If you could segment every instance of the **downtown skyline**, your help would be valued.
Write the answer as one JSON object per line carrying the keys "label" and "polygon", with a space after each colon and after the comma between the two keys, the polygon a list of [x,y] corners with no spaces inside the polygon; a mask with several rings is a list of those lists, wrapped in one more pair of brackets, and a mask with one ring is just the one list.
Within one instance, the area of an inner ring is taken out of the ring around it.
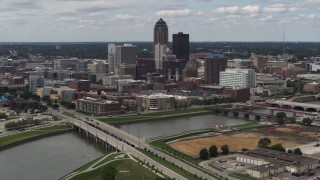
{"label": "downtown skyline", "polygon": [[131,0],[61,0],[5,0],[0,3],[0,42],[52,42],[67,41],[77,42],[86,41],[90,42],[97,41],[101,42],[122,41],[152,41],[154,23],[161,17],[167,22],[169,30],[169,41],[172,41],[172,34],[182,32],[190,34],[190,41],[282,41],[284,23],[286,26],[286,41],[320,41],[318,34],[320,27],[319,21],[320,17],[320,0],[271,0],[267,2],[260,0],[256,1],[250,0],[240,2],[232,0],[228,1],[200,0],[165,0],[160,3],[154,0],[145,1]]}

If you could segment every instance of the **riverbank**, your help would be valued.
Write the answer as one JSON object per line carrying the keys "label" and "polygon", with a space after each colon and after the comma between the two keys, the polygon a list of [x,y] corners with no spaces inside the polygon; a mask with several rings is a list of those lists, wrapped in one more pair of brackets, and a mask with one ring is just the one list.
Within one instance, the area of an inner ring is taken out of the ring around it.
{"label": "riverbank", "polygon": [[47,137],[62,134],[74,130],[64,125],[54,125],[56,126],[51,126],[43,128],[31,130],[32,131],[23,132],[15,134],[2,137],[0,137],[0,151],[19,145],[33,141],[43,138]]}
{"label": "riverbank", "polygon": [[194,108],[192,109],[186,109],[178,110],[166,111],[147,113],[134,115],[110,117],[108,118],[96,118],[99,120],[106,123],[115,125],[119,125],[130,124],[140,122],[154,121],[161,120],[166,120],[176,118],[187,117],[203,115],[209,114],[212,112],[203,108]]}

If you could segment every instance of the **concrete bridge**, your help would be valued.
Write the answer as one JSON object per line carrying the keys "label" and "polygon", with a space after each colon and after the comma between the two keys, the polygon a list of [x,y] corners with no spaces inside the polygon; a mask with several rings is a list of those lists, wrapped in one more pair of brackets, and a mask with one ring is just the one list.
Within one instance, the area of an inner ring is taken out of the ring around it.
{"label": "concrete bridge", "polygon": [[271,105],[269,106],[275,107],[289,109],[297,110],[298,111],[315,112],[320,112],[320,105],[315,104],[303,103],[294,102],[290,101],[278,100],[267,100],[267,103]]}
{"label": "concrete bridge", "polygon": [[[52,111],[52,114],[64,117],[68,123],[69,123],[80,132],[85,134],[89,137],[93,138],[97,142],[103,143],[108,147],[114,147],[116,150],[128,152],[132,153],[134,156],[143,161],[154,167],[164,174],[170,177],[178,180],[182,180],[186,179],[186,178],[166,167],[155,161],[139,151],[137,148],[145,149],[156,155],[177,166],[182,168],[188,172],[194,174],[203,179],[212,180],[216,179],[209,174],[196,168],[189,164],[167,154],[150,146],[139,138],[108,124],[100,122],[93,118],[73,111],[69,111],[72,115],[78,118],[72,118],[61,113],[56,111]],[[220,176],[221,175],[230,179],[235,179],[227,174],[228,173],[221,172]]]}
{"label": "concrete bridge", "polygon": [[259,121],[261,119],[275,119],[274,109],[270,108],[270,114],[265,114],[251,111],[236,109],[220,109],[216,107],[208,107],[206,108],[216,113],[221,113],[226,116],[241,118],[245,118],[246,119]]}

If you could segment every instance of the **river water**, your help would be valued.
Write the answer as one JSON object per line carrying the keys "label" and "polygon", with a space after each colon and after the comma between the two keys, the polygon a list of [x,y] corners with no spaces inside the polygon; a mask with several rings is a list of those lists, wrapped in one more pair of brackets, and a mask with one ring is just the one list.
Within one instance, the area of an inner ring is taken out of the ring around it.
{"label": "river water", "polygon": [[0,151],[0,180],[56,180],[89,162],[101,156],[105,153],[103,148],[101,145],[97,145],[91,140],[87,139],[76,132],[72,132],[64,134],[58,135],[41,139]]}
{"label": "river water", "polygon": [[238,125],[247,123],[247,121],[242,119],[238,119],[233,117],[229,117],[220,115],[215,115],[211,114],[209,115],[205,115],[189,117],[178,118],[165,120],[161,120],[145,122],[141,122],[132,124],[120,125],[119,128],[138,137],[148,139],[146,138],[150,138],[164,135],[175,134],[182,133],[180,132],[200,129],[211,128],[215,127],[217,125],[222,125],[227,126]]}

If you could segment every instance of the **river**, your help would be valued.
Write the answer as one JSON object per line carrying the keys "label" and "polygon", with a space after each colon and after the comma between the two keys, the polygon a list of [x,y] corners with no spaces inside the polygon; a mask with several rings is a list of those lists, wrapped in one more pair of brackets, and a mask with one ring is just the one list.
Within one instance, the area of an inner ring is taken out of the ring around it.
{"label": "river", "polygon": [[237,119],[233,117],[229,117],[220,115],[216,115],[210,114],[211,115],[206,115],[187,117],[170,119],[166,120],[161,120],[145,122],[140,122],[132,124],[120,125],[119,128],[138,137],[143,138],[150,138],[165,135],[174,134],[178,134],[184,131],[196,130],[200,129],[211,128],[215,127],[217,125],[223,125],[227,126],[238,125],[247,123],[247,121],[242,119]]}
{"label": "river", "polygon": [[7,180],[56,180],[89,162],[103,155],[105,152],[102,145],[97,145],[91,140],[87,139],[76,132],[71,132],[64,134],[58,135],[41,139],[0,151],[0,179]]}

